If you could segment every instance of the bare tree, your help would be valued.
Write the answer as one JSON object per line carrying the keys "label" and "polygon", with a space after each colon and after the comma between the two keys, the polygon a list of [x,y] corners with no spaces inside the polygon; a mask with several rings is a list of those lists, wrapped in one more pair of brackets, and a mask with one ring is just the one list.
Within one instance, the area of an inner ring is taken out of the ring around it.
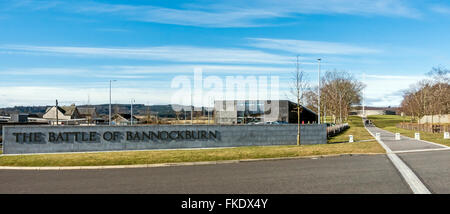
{"label": "bare tree", "polygon": [[297,56],[296,67],[296,71],[292,74],[290,93],[295,97],[297,106],[296,110],[297,116],[298,129],[297,136],[297,145],[300,145],[300,126],[301,120],[300,116],[302,111],[302,103],[306,89],[308,88],[308,84],[306,80],[306,76],[304,71],[300,69],[299,60],[299,56]]}
{"label": "bare tree", "polygon": [[417,83],[413,85],[407,90],[404,91],[403,100],[401,104],[401,108],[404,113],[413,117],[413,118],[417,117],[418,124],[420,118],[426,115],[431,115],[431,123],[435,123],[433,115],[439,114],[438,115],[450,113],[450,89],[449,78],[450,70],[440,67],[434,67],[427,75],[432,78],[422,80]]}
{"label": "bare tree", "polygon": [[[351,106],[360,103],[362,99],[362,91],[364,87],[363,83],[355,79],[350,73],[343,71],[335,71],[327,71],[321,80],[321,109],[326,109],[326,111],[331,113],[334,117],[334,121],[336,124],[336,117],[338,114],[340,123],[347,120],[350,111]],[[316,89],[315,89],[308,93],[307,94],[308,105],[312,105],[312,109],[317,109],[317,94],[315,93]]]}

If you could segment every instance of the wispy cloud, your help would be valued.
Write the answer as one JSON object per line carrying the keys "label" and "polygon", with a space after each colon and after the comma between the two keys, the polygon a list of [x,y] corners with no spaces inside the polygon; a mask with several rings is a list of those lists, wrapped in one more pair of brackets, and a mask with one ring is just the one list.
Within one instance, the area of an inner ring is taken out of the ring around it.
{"label": "wispy cloud", "polygon": [[95,30],[98,30],[96,31],[109,32],[130,32],[130,30],[117,28],[99,28]]}
{"label": "wispy cloud", "polygon": [[304,14],[340,14],[366,16],[384,16],[414,18],[421,17],[420,13],[405,1],[399,0],[395,1],[391,0],[325,0],[321,1],[301,0],[251,0],[247,1],[235,0],[217,1],[186,4],[177,5],[177,8],[172,8],[148,5],[107,4],[105,3],[79,1],[69,3],[50,1],[36,1],[25,4],[20,4],[16,7],[30,7],[33,9],[56,9],[71,13],[95,14],[105,14],[117,17],[122,19],[169,24],[208,27],[252,27],[272,25],[271,20],[282,18],[290,18]]}
{"label": "wispy cloud", "polygon": [[[88,97],[89,95],[91,101],[90,104],[103,104],[109,102],[108,89],[107,87],[101,88],[85,88],[61,86],[62,87],[36,86],[11,86],[7,87],[0,87],[0,97],[2,98],[0,102],[0,107],[21,106],[19,105],[29,106],[31,102],[34,105],[52,105],[57,98],[61,105],[69,105],[73,103],[78,105],[87,104]],[[173,92],[167,89],[141,88],[119,87],[113,87],[113,92],[112,103],[128,103],[131,98],[135,99],[136,103],[167,104],[170,102],[170,97]],[[157,94],[160,96],[149,96],[152,94]]]}
{"label": "wispy cloud", "polygon": [[288,67],[256,66],[251,66],[229,65],[217,65],[197,64],[192,65],[175,65],[153,66],[102,66],[102,70],[103,69],[109,72],[115,72],[131,74],[192,74],[195,69],[201,69],[203,73],[208,74],[217,75],[240,74],[265,74],[263,75],[272,74],[283,74],[288,73],[293,71],[293,67]]}
{"label": "wispy cloud", "polygon": [[441,5],[434,5],[430,7],[431,11],[435,12],[436,13],[447,15],[450,15],[450,7]]}
{"label": "wispy cloud", "polygon": [[[146,103],[151,97],[152,103],[171,103],[170,98],[174,90],[167,86],[173,77],[180,74],[192,77],[191,65],[179,66],[103,66],[90,69],[85,68],[81,69],[54,68],[50,69],[43,68],[35,69],[17,69],[21,75],[31,72],[40,78],[53,78],[57,77],[60,81],[53,83],[38,81],[34,83],[28,82],[26,87],[19,81],[23,78],[14,79],[11,75],[6,86],[2,82],[0,89],[0,106],[25,105],[32,103],[36,105],[47,105],[52,104],[55,98],[70,103],[84,104],[89,94],[94,103],[107,103],[109,82],[104,79],[116,78],[120,81],[115,82],[113,102],[128,102],[131,95],[141,103]],[[398,106],[402,99],[402,90],[407,89],[411,85],[424,78],[424,75],[380,75],[368,74],[363,82],[368,85],[364,92],[367,105],[376,106]],[[211,75],[270,75],[280,75],[280,94],[289,93],[289,73],[293,68],[287,68],[248,66],[235,66],[199,65],[203,69],[205,78]],[[67,82],[59,76],[69,74],[68,79],[79,76],[86,77],[88,73],[90,81],[75,84],[71,82]],[[167,79],[151,79],[153,74],[165,74]],[[311,85],[315,85],[315,79],[311,79]],[[139,85],[134,78],[140,79]],[[172,77],[168,72],[174,72]],[[0,75],[6,73],[0,71]]]}
{"label": "wispy cloud", "polygon": [[249,38],[250,42],[249,46],[255,47],[269,49],[279,50],[298,54],[302,53],[309,54],[342,54],[346,55],[357,54],[367,54],[380,53],[381,50],[363,47],[341,43],[328,42],[318,41],[294,40],[279,39],[259,38]]}
{"label": "wispy cloud", "polygon": [[412,75],[408,76],[404,75],[372,75],[366,75],[364,82],[367,86],[365,90],[365,94],[366,104],[372,106],[399,106],[402,100],[402,95],[401,91],[410,87],[410,85],[414,84],[425,77],[422,75]]}
{"label": "wispy cloud", "polygon": [[131,79],[135,78],[139,79],[146,78],[150,78],[154,75],[164,74],[167,75],[174,75],[185,74],[192,75],[195,69],[201,69],[205,75],[216,75],[220,76],[225,75],[240,75],[244,74],[249,75],[278,75],[289,74],[294,71],[294,66],[281,66],[277,67],[267,66],[227,65],[189,64],[181,64],[179,65],[163,65],[141,66],[130,65],[102,66],[97,66],[85,68],[17,68],[0,70],[0,75],[10,75],[10,80],[14,74],[14,76],[26,76],[53,77],[85,77],[88,75],[92,77],[122,78]]}
{"label": "wispy cloud", "polygon": [[418,81],[422,79],[426,78],[426,76],[415,76],[397,75],[366,75],[367,78],[377,79],[390,80],[397,81],[399,80]]}
{"label": "wispy cloud", "polygon": [[5,46],[0,46],[0,50],[5,51],[2,53],[13,53],[16,51],[21,54],[26,53],[44,53],[64,55],[68,56],[87,57],[100,57],[121,58],[134,59],[185,62],[225,63],[250,63],[279,64],[292,63],[293,57],[278,55],[256,50],[239,49],[205,48],[201,47],[179,46],[164,46],[141,48],[132,48],[114,47],[110,48],[102,47],[84,47],[62,46],[21,46],[7,45]]}

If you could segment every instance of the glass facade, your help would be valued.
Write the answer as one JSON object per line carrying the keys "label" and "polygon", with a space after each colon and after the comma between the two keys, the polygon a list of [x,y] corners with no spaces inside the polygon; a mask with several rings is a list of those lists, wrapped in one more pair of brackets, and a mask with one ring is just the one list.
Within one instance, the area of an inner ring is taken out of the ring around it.
{"label": "glass facade", "polygon": [[265,109],[265,101],[255,100],[247,100],[243,101],[237,101],[236,105],[237,109],[237,123],[240,124],[252,122],[262,122],[263,120]]}

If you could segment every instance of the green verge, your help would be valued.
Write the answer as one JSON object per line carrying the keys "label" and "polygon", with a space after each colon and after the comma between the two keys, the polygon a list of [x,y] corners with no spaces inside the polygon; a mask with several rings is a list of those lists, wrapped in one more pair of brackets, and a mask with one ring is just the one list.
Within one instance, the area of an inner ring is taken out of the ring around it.
{"label": "green verge", "polygon": [[[400,134],[405,136],[414,138],[414,135],[416,131],[399,128],[396,127],[396,123],[397,124],[404,121],[410,121],[410,117],[402,117],[398,115],[374,115],[372,116],[368,116],[368,119],[372,120],[375,126],[379,127],[379,128],[395,133],[400,133]],[[421,139],[432,142],[445,145],[450,147],[450,139],[444,139],[443,133],[435,133],[423,132],[419,131]]]}
{"label": "green verge", "polygon": [[385,153],[384,149],[374,141],[368,142],[347,143],[335,144],[310,145],[294,146],[263,146],[243,147],[220,149],[173,150],[143,151],[111,152],[87,153],[56,154],[34,155],[0,156],[0,166],[84,166],[117,165],[150,164],[209,161],[234,160],[269,158],[311,156],[341,154],[360,154]]}
{"label": "green verge", "polygon": [[362,118],[358,116],[349,116],[348,121],[350,128],[336,136],[332,137],[328,140],[329,143],[344,142],[348,142],[349,138],[349,135],[353,135],[353,137],[354,141],[367,140],[373,139],[374,140],[373,136],[365,129],[362,120]]}

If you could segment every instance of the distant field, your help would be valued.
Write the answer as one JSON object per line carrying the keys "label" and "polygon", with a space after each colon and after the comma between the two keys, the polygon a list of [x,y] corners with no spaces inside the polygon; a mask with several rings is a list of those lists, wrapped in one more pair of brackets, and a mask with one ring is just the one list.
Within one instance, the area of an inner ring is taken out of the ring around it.
{"label": "distant field", "polygon": [[[399,128],[396,127],[396,123],[397,124],[404,121],[408,122],[410,121],[410,117],[402,117],[398,115],[375,115],[371,116],[368,116],[368,119],[372,120],[373,123],[378,127],[394,133],[399,133],[402,135],[414,138],[414,135],[416,131]],[[421,137],[421,139],[428,141],[450,146],[450,139],[448,139],[444,140],[443,135],[443,133],[435,133],[423,132],[419,132]]]}
{"label": "distant field", "polygon": [[338,135],[333,137],[328,140],[329,143],[340,142],[348,142],[349,138],[349,135],[353,135],[354,141],[356,141],[374,139],[364,127],[363,125],[362,118],[358,116],[349,116],[348,122],[350,126],[350,128]]}

